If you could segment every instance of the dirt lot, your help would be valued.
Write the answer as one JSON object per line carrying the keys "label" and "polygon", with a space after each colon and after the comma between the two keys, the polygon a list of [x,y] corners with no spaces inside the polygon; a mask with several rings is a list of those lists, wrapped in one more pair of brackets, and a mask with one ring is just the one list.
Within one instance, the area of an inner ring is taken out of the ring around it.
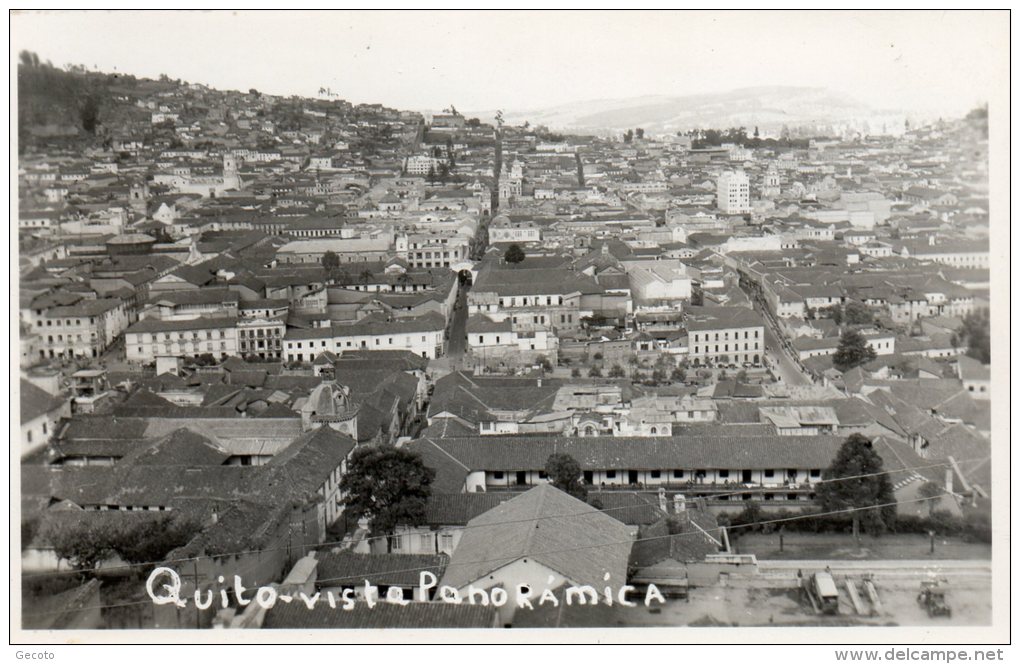
{"label": "dirt lot", "polygon": [[840,614],[832,616],[815,615],[811,606],[795,588],[780,588],[716,587],[692,589],[689,601],[671,600],[655,615],[643,607],[628,613],[627,617],[633,626],[791,626],[795,625],[848,626],[858,625],[889,626],[987,625],[991,623],[990,580],[978,578],[953,578],[947,586],[947,602],[952,609],[952,618],[930,618],[917,602],[919,578],[880,579],[876,583],[883,610],[876,616],[858,616],[854,610],[842,580],[837,576],[840,593]]}

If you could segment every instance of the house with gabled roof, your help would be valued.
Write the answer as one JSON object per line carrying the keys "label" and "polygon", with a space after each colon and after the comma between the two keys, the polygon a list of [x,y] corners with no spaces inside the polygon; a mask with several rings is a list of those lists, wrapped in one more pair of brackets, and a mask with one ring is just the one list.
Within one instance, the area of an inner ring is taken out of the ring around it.
{"label": "house with gabled roof", "polygon": [[[600,590],[608,586],[618,589],[627,582],[628,566],[634,535],[632,528],[591,506],[548,484],[531,489],[469,521],[439,583],[455,588],[463,594],[468,588],[491,589],[501,585],[512,597],[520,584],[525,584],[536,599],[547,588],[552,591],[562,586],[589,586]],[[516,604],[508,601],[500,612],[504,625],[511,621]]]}

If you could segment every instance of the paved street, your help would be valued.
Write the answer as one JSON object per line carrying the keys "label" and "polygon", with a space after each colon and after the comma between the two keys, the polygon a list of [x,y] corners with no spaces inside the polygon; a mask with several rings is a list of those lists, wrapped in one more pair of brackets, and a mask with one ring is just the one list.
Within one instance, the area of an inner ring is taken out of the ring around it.
{"label": "paved street", "polygon": [[780,379],[782,383],[794,386],[809,385],[813,382],[802,373],[800,369],[782,348],[777,336],[767,316],[763,316],[766,322],[764,331],[767,356],[774,372]]}
{"label": "paved street", "polygon": [[456,307],[453,313],[453,319],[450,328],[450,336],[448,345],[447,356],[452,364],[456,364],[460,362],[466,350],[466,327],[467,313],[466,296],[470,286],[462,286],[458,294],[457,303]]}

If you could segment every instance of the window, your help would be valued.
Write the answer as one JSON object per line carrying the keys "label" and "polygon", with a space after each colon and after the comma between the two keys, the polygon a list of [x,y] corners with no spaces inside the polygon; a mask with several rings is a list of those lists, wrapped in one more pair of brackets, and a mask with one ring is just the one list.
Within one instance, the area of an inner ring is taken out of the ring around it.
{"label": "window", "polygon": [[821,470],[819,469],[813,469],[810,471],[810,475],[812,478],[816,478],[821,476]]}
{"label": "window", "polygon": [[684,470],[680,469],[676,469],[674,470],[673,471],[673,477],[678,479],[684,477]]}
{"label": "window", "polygon": [[453,534],[441,534],[440,537],[440,545],[441,549],[445,550],[449,550],[453,548]]}
{"label": "window", "polygon": [[494,479],[500,480],[504,478],[504,472],[502,471],[495,471],[493,474]]}
{"label": "window", "polygon": [[717,475],[721,478],[725,478],[724,479],[729,477],[729,471],[727,470],[719,470]]}
{"label": "window", "polygon": [[422,550],[432,551],[432,535],[424,533],[419,535],[419,540],[420,544],[419,545]]}
{"label": "window", "polygon": [[661,477],[661,471],[657,470],[654,470],[650,471],[650,477],[654,479],[657,479]]}
{"label": "window", "polygon": [[605,473],[607,479],[615,479],[616,477],[616,471],[614,470],[610,470]]}
{"label": "window", "polygon": [[764,476],[767,478],[771,478],[774,477],[774,470],[772,469],[766,469],[764,472]]}
{"label": "window", "polygon": [[390,538],[391,546],[392,551],[398,551],[402,549],[402,536],[396,535]]}

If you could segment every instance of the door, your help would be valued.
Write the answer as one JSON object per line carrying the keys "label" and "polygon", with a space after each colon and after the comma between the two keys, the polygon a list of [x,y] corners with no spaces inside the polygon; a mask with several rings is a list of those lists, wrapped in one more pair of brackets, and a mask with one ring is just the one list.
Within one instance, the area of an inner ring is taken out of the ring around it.
{"label": "door", "polygon": [[593,471],[584,471],[583,475],[584,483],[588,485],[593,485]]}
{"label": "door", "polygon": [[523,486],[527,484],[527,471],[516,471],[516,484],[519,486]]}
{"label": "door", "polygon": [[631,484],[638,484],[638,471],[634,470],[630,470],[628,473],[628,482]]}
{"label": "door", "polygon": [[742,483],[752,483],[752,470],[742,470]]}

